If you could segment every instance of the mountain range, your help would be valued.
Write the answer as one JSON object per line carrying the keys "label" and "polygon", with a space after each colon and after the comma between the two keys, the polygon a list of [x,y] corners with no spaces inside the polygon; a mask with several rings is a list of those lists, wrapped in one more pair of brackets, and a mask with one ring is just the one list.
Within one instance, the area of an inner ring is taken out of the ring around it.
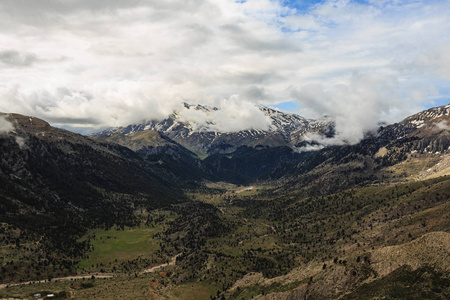
{"label": "mountain range", "polygon": [[[430,109],[411,116],[399,123],[383,126],[372,132],[367,132],[365,138],[356,145],[345,145],[328,146],[320,144],[335,136],[335,123],[332,117],[325,117],[319,120],[309,120],[297,115],[283,112],[261,106],[257,107],[271,122],[266,130],[252,129],[230,132],[209,131],[206,126],[197,132],[192,121],[180,119],[180,113],[174,113],[163,121],[149,121],[125,127],[114,128],[92,135],[96,139],[120,144],[140,153],[170,153],[175,157],[180,157],[203,170],[208,169],[212,180],[223,180],[241,184],[256,180],[277,179],[284,177],[296,178],[297,174],[302,174],[328,159],[332,159],[336,167],[336,159],[346,153],[366,155],[368,160],[396,163],[412,151],[448,153],[448,127],[449,105]],[[186,110],[197,110],[204,113],[217,112],[218,108],[185,104]],[[379,167],[371,161],[370,166]],[[311,151],[323,148],[327,148],[320,151]],[[313,139],[319,135],[318,141]],[[371,170],[370,176],[375,176]],[[193,163],[192,158],[198,162]]]}
{"label": "mountain range", "polygon": [[[130,126],[109,129],[93,135],[94,138],[114,141],[126,145],[119,137],[126,136],[132,139],[136,139],[135,135],[139,133],[154,130],[162,134],[202,157],[213,154],[222,153],[231,153],[241,146],[256,147],[278,147],[285,146],[293,148],[301,146],[305,136],[313,134],[320,134],[331,138],[334,134],[334,123],[333,118],[327,117],[317,120],[306,119],[298,115],[283,112],[263,106],[257,108],[262,112],[269,122],[269,126],[265,129],[249,129],[232,132],[223,132],[216,129],[213,121],[208,122],[199,128],[195,125],[195,120],[183,118],[181,112],[175,112],[162,121],[148,121]],[[207,116],[213,112],[220,113],[219,108],[184,103],[184,109],[197,111]]]}
{"label": "mountain range", "polygon": [[[126,281],[135,299],[158,297],[191,299],[184,290],[188,285],[200,298],[261,299],[370,299],[374,297],[396,298],[400,290],[405,299],[446,299],[450,294],[449,236],[450,156],[450,104],[417,113],[398,123],[382,126],[369,133],[357,144],[326,145],[319,142],[335,136],[335,123],[332,117],[313,120],[261,106],[257,107],[268,120],[266,128],[220,132],[213,123],[198,124],[184,117],[182,112],[175,112],[165,119],[109,129],[88,137],[53,127],[38,118],[16,114],[0,114],[0,258],[0,297],[26,297],[39,290],[67,291],[75,285],[54,282],[44,286],[6,286],[29,281],[83,275],[112,274],[110,281],[101,282],[93,280],[78,293],[79,298],[112,298],[125,296],[119,287]],[[184,109],[206,114],[218,112],[217,108],[185,104]],[[311,136],[323,136],[315,142]]]}

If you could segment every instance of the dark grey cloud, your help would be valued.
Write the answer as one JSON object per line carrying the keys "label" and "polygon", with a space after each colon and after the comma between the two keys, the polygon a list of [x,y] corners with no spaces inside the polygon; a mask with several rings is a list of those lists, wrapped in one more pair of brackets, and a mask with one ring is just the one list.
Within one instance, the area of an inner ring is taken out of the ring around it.
{"label": "dark grey cloud", "polygon": [[22,53],[18,51],[14,50],[3,50],[1,51],[0,52],[0,63],[7,67],[29,67],[36,63],[40,61],[36,56],[36,55],[29,53]]}
{"label": "dark grey cloud", "polygon": [[[4,27],[12,27],[16,24],[24,24],[30,26],[49,27],[53,28],[60,27],[68,30],[73,28],[69,18],[73,16],[88,14],[105,17],[103,16],[119,17],[123,20],[126,19],[131,22],[136,21],[132,18],[128,18],[122,14],[124,11],[142,8],[151,9],[153,17],[172,16],[178,14],[194,13],[204,6],[208,6],[208,9],[214,10],[215,6],[204,0],[187,0],[183,1],[171,0],[158,1],[146,0],[113,0],[103,1],[81,0],[57,0],[51,1],[45,0],[41,1],[29,0],[2,0],[0,3],[0,11],[3,18],[0,22]],[[101,21],[96,24],[101,27],[103,25]],[[96,22],[90,22],[91,25]]]}
{"label": "dark grey cloud", "polygon": [[277,53],[298,52],[302,50],[299,43],[285,37],[286,36],[281,35],[266,37],[261,37],[256,33],[244,28],[240,25],[234,24],[227,24],[220,27],[221,29],[238,48],[246,48],[246,49],[258,52],[263,52],[267,55],[272,52],[275,56]]}
{"label": "dark grey cloud", "polygon": [[23,52],[16,50],[9,49],[5,50],[0,50],[0,66],[4,67],[15,68],[32,67],[37,64],[46,63],[61,63],[70,60],[70,58],[65,56],[61,56],[50,59],[45,59],[38,56],[32,53],[27,52]]}
{"label": "dark grey cloud", "polygon": [[0,3],[0,8],[6,11],[12,16],[24,19],[28,18],[32,19],[33,17],[38,18],[44,14],[72,14],[77,13],[80,11],[105,12],[112,12],[121,9],[133,8],[148,5],[153,2],[160,2],[158,1],[126,0],[108,0],[107,3],[102,1],[80,0],[57,0],[51,1],[45,0],[41,1],[25,0],[2,0]]}
{"label": "dark grey cloud", "polygon": [[101,125],[102,121],[96,118],[80,118],[56,117],[49,117],[51,118],[47,118],[47,121],[51,123],[58,124],[65,124],[71,126],[89,125],[94,126]]}
{"label": "dark grey cloud", "polygon": [[274,98],[274,96],[269,94],[264,87],[260,86],[252,85],[243,89],[242,94],[245,99],[248,99],[252,101],[257,101],[270,100]]}

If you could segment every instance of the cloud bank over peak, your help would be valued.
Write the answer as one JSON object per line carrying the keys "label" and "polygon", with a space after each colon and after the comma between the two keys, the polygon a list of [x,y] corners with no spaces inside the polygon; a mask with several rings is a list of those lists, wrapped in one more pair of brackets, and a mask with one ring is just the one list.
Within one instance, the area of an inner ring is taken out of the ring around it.
{"label": "cloud bank over peak", "polygon": [[271,124],[271,120],[256,106],[250,102],[241,101],[237,96],[220,101],[216,106],[215,109],[208,107],[207,110],[184,107],[178,111],[180,121],[187,122],[192,125],[194,131],[234,132],[251,129],[268,130]]}
{"label": "cloud bank over peak", "polygon": [[384,121],[393,122],[402,118],[406,110],[400,108],[407,103],[411,107],[417,107],[430,91],[425,87],[421,86],[407,87],[403,89],[397,89],[400,84],[395,76],[382,76],[375,74],[362,74],[354,73],[347,83],[336,84],[332,85],[328,84],[313,84],[305,86],[300,89],[292,91],[292,97],[301,100],[304,105],[308,115],[318,116],[324,113],[335,117],[336,129],[336,136],[332,139],[323,140],[322,143],[327,144],[354,144],[358,142],[363,138],[365,133],[374,129],[379,125],[380,121]]}
{"label": "cloud bank over peak", "polygon": [[[307,117],[335,115],[341,140],[352,142],[359,139],[364,131],[373,128],[381,121],[395,121],[433,104],[430,99],[448,100],[450,93],[449,24],[450,1],[370,0],[334,0],[312,1],[258,0],[120,1],[92,1],[84,0],[62,1],[6,0],[0,2],[0,111],[21,113],[46,119],[53,125],[85,132],[112,126],[120,126],[139,122],[145,119],[161,119],[182,108],[183,101],[221,107],[226,113],[215,118],[217,129],[235,130],[250,127],[264,127],[266,120],[260,116],[255,104],[272,105],[295,100],[299,108],[295,112]],[[198,118],[198,126],[207,121],[200,116],[191,116]]]}

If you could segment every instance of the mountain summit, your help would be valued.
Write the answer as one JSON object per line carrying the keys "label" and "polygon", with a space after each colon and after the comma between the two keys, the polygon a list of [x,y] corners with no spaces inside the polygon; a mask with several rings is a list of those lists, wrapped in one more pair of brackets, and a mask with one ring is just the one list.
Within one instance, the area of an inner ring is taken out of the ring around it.
{"label": "mountain summit", "polygon": [[129,125],[125,127],[112,128],[93,135],[91,137],[117,142],[119,136],[133,136],[139,132],[152,130],[157,131],[190,150],[201,155],[210,155],[216,153],[231,153],[241,146],[257,147],[268,147],[287,146],[293,148],[299,146],[307,135],[314,134],[319,134],[327,136],[333,135],[334,129],[334,120],[328,116],[318,120],[307,119],[298,115],[279,111],[262,105],[256,107],[260,115],[259,126],[238,130],[232,130],[228,128],[220,129],[220,123],[238,121],[237,119],[224,119],[222,110],[216,107],[203,106],[184,103],[183,109],[173,113],[167,118],[161,121],[155,120],[146,121],[139,124]]}

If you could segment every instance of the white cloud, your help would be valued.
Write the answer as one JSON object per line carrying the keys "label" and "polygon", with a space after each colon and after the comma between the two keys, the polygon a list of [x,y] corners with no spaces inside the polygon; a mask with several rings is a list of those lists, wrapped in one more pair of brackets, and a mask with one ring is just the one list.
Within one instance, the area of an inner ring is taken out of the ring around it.
{"label": "white cloud", "polygon": [[14,130],[15,128],[13,124],[5,117],[8,115],[0,115],[0,135],[4,134],[8,134],[12,132],[14,132],[14,138],[16,142],[21,149],[25,149],[27,147],[26,143],[27,139],[16,134]]}
{"label": "white cloud", "polygon": [[29,147],[26,144],[27,139],[23,137],[19,136],[15,136],[15,140],[18,145],[20,149],[26,149]]}
{"label": "white cloud", "polygon": [[[252,103],[240,100],[238,96],[234,96],[229,99],[224,99],[218,102],[216,106],[217,110],[211,110],[207,111],[183,108],[179,111],[180,121],[189,121],[193,125],[193,129],[197,131],[210,131],[233,132],[249,129],[255,129],[268,130],[271,122],[267,116]],[[190,120],[196,120],[193,122]]]}
{"label": "white cloud", "polygon": [[3,134],[8,133],[14,130],[14,127],[12,123],[7,120],[5,115],[0,115],[0,134]]}
{"label": "white cloud", "polygon": [[33,115],[47,120],[56,126],[90,127],[99,128],[107,125],[120,126],[147,119],[161,119],[172,113],[174,109],[181,107],[181,101],[169,91],[160,87],[154,87],[148,86],[146,90],[134,82],[122,82],[115,89],[99,86],[81,91],[64,88],[53,90],[47,90],[43,89],[28,91],[18,86],[0,88],[0,99],[9,99],[9,111],[20,112],[27,115]]}
{"label": "white cloud", "polygon": [[305,106],[305,114],[318,116],[323,113],[335,116],[336,134],[334,138],[325,140],[315,135],[310,138],[326,145],[335,144],[354,144],[360,141],[366,132],[376,129],[381,120],[391,122],[403,118],[417,110],[421,99],[429,92],[421,86],[399,88],[402,84],[394,77],[381,76],[376,74],[364,74],[354,73],[348,82],[340,84],[319,84],[309,85],[292,91],[292,96],[300,100]]}
{"label": "white cloud", "polygon": [[320,30],[321,26],[319,22],[314,16],[310,15],[290,15],[285,18],[285,25],[289,27],[292,30]]}
{"label": "white cloud", "polygon": [[450,42],[439,45],[430,45],[429,51],[425,52],[418,53],[413,57],[408,57],[405,59],[400,58],[392,62],[392,66],[401,72],[406,73],[413,73],[428,74],[426,75],[450,79]]}
{"label": "white cloud", "polygon": [[[265,121],[249,103],[272,104],[292,100],[292,92],[300,103],[300,112],[308,117],[336,113],[343,136],[360,137],[361,132],[381,120],[396,120],[421,107],[429,95],[437,96],[440,83],[449,76],[450,22],[450,1],[400,1],[372,0],[362,4],[357,1],[331,0],[322,2],[302,11],[284,6],[285,1],[267,0],[236,1],[232,0],[144,1],[91,1],[85,0],[57,1],[6,0],[0,2],[0,111],[24,113],[46,119],[53,125],[69,128],[98,128],[128,124],[151,118],[162,118],[180,107],[182,102],[229,106],[228,115],[217,117],[217,125],[227,129],[248,127],[250,122],[256,122],[254,126],[265,126]],[[361,119],[354,111],[365,111],[368,118]],[[408,92],[413,86],[415,93]],[[351,133],[349,127],[358,132]]]}

